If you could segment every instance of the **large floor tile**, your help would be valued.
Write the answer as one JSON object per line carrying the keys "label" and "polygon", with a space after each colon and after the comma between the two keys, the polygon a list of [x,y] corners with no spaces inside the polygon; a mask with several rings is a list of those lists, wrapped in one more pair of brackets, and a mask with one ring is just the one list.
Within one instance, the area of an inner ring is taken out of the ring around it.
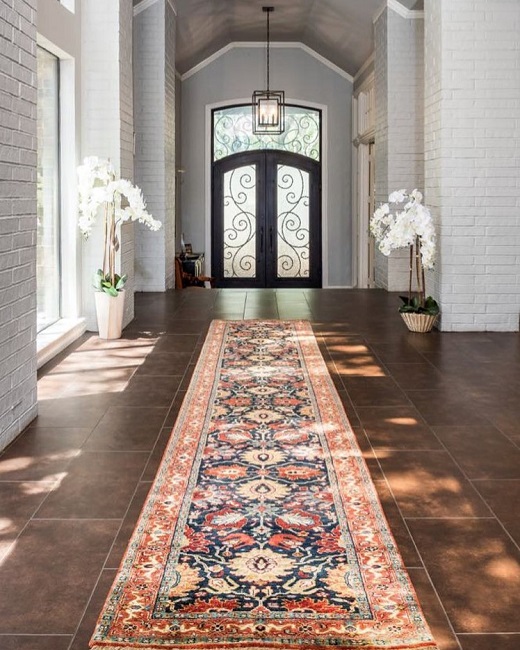
{"label": "large floor tile", "polygon": [[108,407],[112,399],[112,394],[89,394],[70,397],[59,397],[59,392],[53,399],[38,399],[38,415],[34,423],[43,428],[55,427],[66,428],[74,428],[78,427],[92,429],[98,423]]}
{"label": "large floor tile", "polygon": [[108,409],[84,445],[84,450],[95,451],[150,451],[153,447],[168,413],[168,407],[149,407],[144,405],[140,406],[113,406]]}
{"label": "large floor tile", "polygon": [[0,562],[10,551],[18,536],[42,503],[56,486],[56,482],[34,481],[18,481],[14,482],[0,481]]}
{"label": "large floor tile", "polygon": [[520,450],[496,428],[491,425],[485,426],[471,426],[435,427],[434,431],[444,444],[469,478],[476,479],[490,478],[501,479],[520,479]]}
{"label": "large floor tile", "polygon": [[115,361],[110,368],[95,368],[73,373],[69,372],[63,375],[56,372],[47,375],[38,382],[38,396],[40,400],[52,399],[56,395],[71,399],[101,394],[105,396],[119,394],[125,391],[140,362],[133,362],[125,367],[119,367]]}
{"label": "large floor tile", "polygon": [[463,650],[518,650],[520,647],[520,633],[515,634],[491,634],[485,635],[481,634],[461,635],[457,636]]}
{"label": "large floor tile", "polygon": [[396,418],[391,421],[386,423],[384,420],[369,422],[364,425],[364,429],[372,445],[377,453],[392,450],[438,450],[443,448],[438,439],[428,426],[419,422],[414,418]]}
{"label": "large floor tile", "polygon": [[520,509],[518,505],[520,502],[520,480],[481,480],[472,482],[473,484],[505,528],[520,548]]}
{"label": "large floor tile", "polygon": [[148,407],[169,407],[173,400],[182,380],[182,375],[174,376],[164,376],[158,377],[151,375],[134,375],[123,392],[113,394],[111,406],[131,406],[142,405]]}
{"label": "large floor tile", "polygon": [[409,403],[408,399],[404,393],[394,381],[389,377],[343,377],[343,382],[345,387],[349,394],[354,406],[382,406],[405,405]]}
{"label": "large floor tile", "polygon": [[144,452],[83,452],[71,465],[70,470],[63,479],[60,485],[48,497],[35,515],[38,519],[122,519],[126,511],[148,458],[148,454]]}
{"label": "large floor tile", "polygon": [[381,342],[383,341],[372,343],[370,346],[371,348],[381,361],[386,364],[397,363],[423,363],[424,359],[421,354],[412,343],[406,340],[401,340],[396,343]]}
{"label": "large floor tile", "polygon": [[16,634],[73,634],[95,584],[111,545],[119,523],[114,521],[36,521],[32,520],[20,537],[15,547],[0,568],[0,584],[5,586],[0,592],[0,633]]}
{"label": "large floor tile", "polygon": [[68,650],[72,639],[72,635],[0,635],[0,648],[3,650]]}
{"label": "large floor tile", "polygon": [[28,429],[0,455],[0,480],[17,481],[37,481],[42,480],[51,482],[59,480],[70,463],[81,452],[79,451],[92,430],[87,428],[51,427],[43,427],[38,424]]}
{"label": "large floor tile", "polygon": [[139,367],[136,371],[136,376],[145,375],[153,375],[158,377],[165,376],[182,376],[192,357],[193,351],[187,351],[179,352],[164,352],[160,354],[150,354]]}
{"label": "large floor tile", "polygon": [[407,521],[430,576],[456,632],[463,633],[479,633],[510,632],[518,629],[518,596],[520,592],[520,552],[495,519],[431,519]]}
{"label": "large floor tile", "polygon": [[149,356],[178,353],[184,357],[192,354],[200,338],[200,334],[186,333],[188,334],[165,334],[158,337]]}
{"label": "large floor tile", "polygon": [[426,361],[421,363],[388,363],[386,366],[388,372],[394,379],[401,388],[411,390],[434,389],[446,384],[446,378],[436,369]]}
{"label": "large floor tile", "polygon": [[386,478],[405,517],[492,517],[491,512],[446,452],[442,451],[386,451],[378,454],[378,459]]}
{"label": "large floor tile", "polygon": [[459,426],[488,424],[487,418],[478,410],[478,401],[471,399],[470,395],[464,395],[461,391],[453,389],[449,384],[441,389],[429,390],[408,390],[406,394],[425,420],[431,426]]}

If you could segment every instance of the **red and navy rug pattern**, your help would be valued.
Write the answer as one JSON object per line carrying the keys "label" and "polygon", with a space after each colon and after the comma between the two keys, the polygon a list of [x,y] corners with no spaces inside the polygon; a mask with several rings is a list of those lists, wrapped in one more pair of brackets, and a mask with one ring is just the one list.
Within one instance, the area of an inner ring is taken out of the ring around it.
{"label": "red and navy rug pattern", "polygon": [[378,500],[362,456],[318,348],[309,323],[297,321],[214,321],[160,468],[91,641],[91,647],[127,649],[156,648],[178,649],[306,650],[322,648],[436,649]]}

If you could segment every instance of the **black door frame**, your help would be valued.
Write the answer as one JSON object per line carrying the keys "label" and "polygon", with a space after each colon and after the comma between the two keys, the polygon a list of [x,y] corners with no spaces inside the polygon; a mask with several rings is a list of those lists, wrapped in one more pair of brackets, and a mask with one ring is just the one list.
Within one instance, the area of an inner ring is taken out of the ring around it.
{"label": "black door frame", "polygon": [[[277,150],[267,150],[263,149],[232,155],[214,162],[212,172],[212,275],[217,278],[217,287],[252,288],[272,287],[277,288],[318,288],[322,287],[321,164],[317,161],[298,154]],[[226,172],[252,164],[257,167],[256,202],[257,227],[256,246],[256,259],[261,261],[257,266],[255,278],[224,278],[222,250],[223,218],[223,184],[221,180]],[[300,278],[277,278],[277,172],[279,164],[291,166],[308,172],[310,176],[310,185],[309,208],[311,217],[310,226],[310,277]]]}

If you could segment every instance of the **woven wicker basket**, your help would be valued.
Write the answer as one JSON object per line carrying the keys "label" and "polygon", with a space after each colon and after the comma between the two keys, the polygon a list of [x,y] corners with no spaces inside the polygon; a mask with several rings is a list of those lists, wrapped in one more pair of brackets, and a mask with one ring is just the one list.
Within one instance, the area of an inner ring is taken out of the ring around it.
{"label": "woven wicker basket", "polygon": [[409,330],[413,332],[427,333],[431,331],[434,325],[438,315],[433,315],[408,312],[403,312],[401,315]]}

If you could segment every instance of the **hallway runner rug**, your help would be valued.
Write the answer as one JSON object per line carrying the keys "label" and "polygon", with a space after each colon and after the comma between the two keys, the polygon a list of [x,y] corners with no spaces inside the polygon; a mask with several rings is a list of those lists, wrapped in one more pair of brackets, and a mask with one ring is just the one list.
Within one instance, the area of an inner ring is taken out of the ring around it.
{"label": "hallway runner rug", "polygon": [[213,321],[189,388],[159,470],[90,643],[95,650],[152,648],[214,650],[306,650],[324,648],[401,649],[436,649],[379,502],[363,458],[308,322],[300,321]]}

